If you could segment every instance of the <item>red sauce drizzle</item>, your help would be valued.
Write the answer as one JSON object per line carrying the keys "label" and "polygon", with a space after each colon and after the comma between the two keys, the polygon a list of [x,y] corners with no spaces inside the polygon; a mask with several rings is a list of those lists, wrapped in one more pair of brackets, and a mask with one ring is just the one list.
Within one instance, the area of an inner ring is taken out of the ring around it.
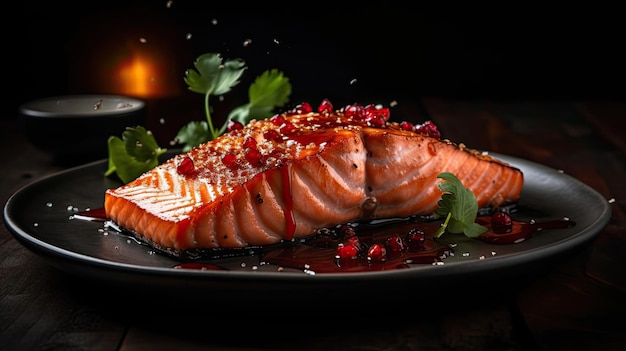
{"label": "red sauce drizzle", "polygon": [[103,222],[107,220],[108,220],[106,213],[104,208],[98,208],[96,209],[92,209],[76,213],[73,217],[76,219],[80,219],[92,221],[99,221]]}
{"label": "red sauce drizzle", "polygon": [[293,238],[295,231],[296,226],[293,211],[293,198],[291,190],[291,178],[289,173],[290,169],[289,164],[285,164],[281,167],[281,171],[283,190],[283,200],[285,203],[285,207],[284,212],[286,223],[286,237],[289,241]]}

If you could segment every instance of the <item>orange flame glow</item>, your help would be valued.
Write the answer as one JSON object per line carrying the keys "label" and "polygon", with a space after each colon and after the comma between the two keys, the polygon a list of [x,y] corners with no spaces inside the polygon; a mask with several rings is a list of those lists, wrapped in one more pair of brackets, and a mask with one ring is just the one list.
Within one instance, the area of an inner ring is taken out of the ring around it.
{"label": "orange flame glow", "polygon": [[155,97],[166,94],[166,92],[159,78],[159,71],[155,63],[139,55],[135,54],[131,58],[119,65],[118,76],[118,88],[122,94],[141,97]]}
{"label": "orange flame glow", "polygon": [[103,93],[124,95],[144,99],[160,99],[177,97],[186,92],[183,78],[185,66],[188,62],[192,62],[186,46],[187,42],[181,41],[181,34],[173,27],[164,24],[170,22],[156,18],[140,25],[131,21],[132,25],[122,26],[108,22],[108,17],[98,15],[94,20],[84,21],[85,28],[78,32],[71,46],[76,49],[78,54],[72,56],[70,79],[72,90],[84,92]]}

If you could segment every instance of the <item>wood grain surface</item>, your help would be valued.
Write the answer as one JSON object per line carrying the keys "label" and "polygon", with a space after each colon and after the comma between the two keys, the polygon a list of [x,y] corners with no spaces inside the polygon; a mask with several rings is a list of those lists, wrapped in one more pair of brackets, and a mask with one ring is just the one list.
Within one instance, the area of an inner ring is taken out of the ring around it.
{"label": "wood grain surface", "polygon": [[[0,350],[13,350],[358,350],[626,350],[626,303],[626,223],[624,213],[626,206],[626,104],[614,101],[502,100],[459,100],[434,97],[416,97],[414,101],[400,101],[392,111],[392,118],[435,121],[444,137],[471,147],[523,158],[563,171],[593,188],[610,202],[612,216],[609,223],[593,241],[574,253],[503,290],[493,281],[493,294],[488,287],[482,287],[478,296],[464,294],[464,286],[457,292],[441,292],[447,296],[445,305],[436,299],[423,300],[418,296],[399,296],[397,301],[364,307],[362,315],[343,314],[342,304],[350,303],[350,297],[338,297],[337,307],[314,319],[309,313],[282,315],[293,306],[277,305],[275,314],[257,314],[253,305],[246,314],[230,315],[228,306],[221,306],[215,301],[205,301],[202,309],[190,301],[180,301],[177,308],[160,306],[160,300],[144,296],[130,296],[112,287],[89,284],[59,270],[20,244],[3,224],[0,228]],[[0,156],[3,161],[0,182],[0,199],[3,205],[11,194],[32,181],[66,168],[58,164],[45,152],[30,145],[15,119],[1,120]],[[404,308],[389,308],[395,304]]]}

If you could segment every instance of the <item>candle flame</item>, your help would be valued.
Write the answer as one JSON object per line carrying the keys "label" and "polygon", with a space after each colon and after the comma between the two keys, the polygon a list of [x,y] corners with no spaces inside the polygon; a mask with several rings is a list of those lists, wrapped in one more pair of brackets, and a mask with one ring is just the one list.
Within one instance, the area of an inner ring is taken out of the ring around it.
{"label": "candle flame", "polygon": [[119,85],[120,92],[123,94],[141,97],[150,97],[162,95],[166,92],[156,78],[158,71],[154,63],[144,57],[138,55],[134,55],[128,60],[121,64],[118,71]]}
{"label": "candle flame", "polygon": [[[142,99],[156,99],[177,97],[185,92],[183,76],[185,62],[191,61],[178,41],[179,37],[175,36],[159,21],[153,22],[155,27],[142,28],[140,33],[134,26],[121,26],[117,24],[108,29],[108,20],[101,19],[99,23],[93,22],[96,28],[87,27],[87,29],[79,32],[81,36],[75,39],[84,54],[72,56],[71,83],[76,86],[73,90],[89,91],[130,96]],[[83,34],[93,32],[97,36],[83,36]]]}

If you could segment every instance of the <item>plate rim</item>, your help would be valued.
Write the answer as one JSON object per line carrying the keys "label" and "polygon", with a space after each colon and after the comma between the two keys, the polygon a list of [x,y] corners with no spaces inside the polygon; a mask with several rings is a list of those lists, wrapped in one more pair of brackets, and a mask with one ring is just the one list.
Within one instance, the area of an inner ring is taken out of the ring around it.
{"label": "plate rim", "polygon": [[424,278],[439,277],[442,270],[449,276],[472,274],[483,271],[485,265],[492,270],[505,269],[523,263],[527,264],[532,261],[541,261],[551,256],[556,256],[570,251],[593,239],[609,222],[612,212],[609,202],[597,191],[581,181],[571,176],[544,165],[514,156],[492,152],[488,153],[495,158],[500,159],[518,168],[532,168],[548,173],[553,172],[586,191],[598,200],[598,204],[603,204],[592,224],[571,236],[520,254],[504,257],[491,257],[487,260],[480,260],[468,262],[457,262],[420,270],[419,274],[415,273],[418,269],[329,273],[309,275],[298,272],[272,272],[183,270],[167,267],[156,267],[114,261],[87,255],[56,246],[33,236],[14,219],[11,213],[19,197],[30,189],[42,184],[79,171],[106,164],[106,158],[56,172],[34,180],[18,189],[9,197],[4,206],[3,213],[5,226],[22,245],[47,259],[58,268],[66,271],[66,265],[74,263],[88,264],[89,268],[120,273],[146,275],[167,278],[178,278],[237,281],[242,279],[248,281],[280,281],[316,283],[320,280],[332,282],[336,281],[382,279],[403,279],[417,275]]}

